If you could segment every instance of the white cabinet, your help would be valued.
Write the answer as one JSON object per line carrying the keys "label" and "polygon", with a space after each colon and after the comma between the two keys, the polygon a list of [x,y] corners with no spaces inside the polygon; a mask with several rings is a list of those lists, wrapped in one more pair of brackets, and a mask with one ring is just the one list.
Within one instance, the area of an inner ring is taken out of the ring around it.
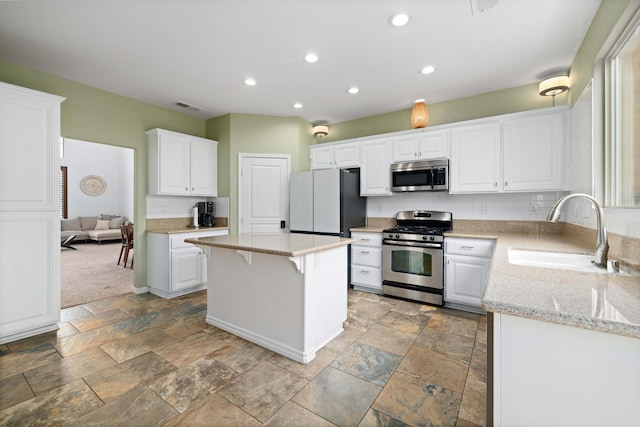
{"label": "white cabinet", "polygon": [[148,152],[149,160],[148,164],[149,176],[148,190],[149,194],[196,196],[217,197],[217,142],[215,141],[160,129],[153,129],[147,132],[148,138]]}
{"label": "white cabinet", "polygon": [[503,191],[526,191],[559,190],[561,185],[562,156],[564,123],[565,117],[561,114],[554,113],[529,117],[507,119],[504,123],[503,154]]}
{"label": "white cabinet", "polygon": [[64,98],[0,82],[0,167],[2,174],[0,181],[0,279],[0,344],[24,338],[57,329],[60,318],[60,220],[59,201],[60,183],[59,179],[60,169],[59,149],[60,145],[60,104]]}
{"label": "white cabinet", "polygon": [[492,240],[446,237],[445,242],[445,306],[482,313],[481,300],[486,282],[494,245]]}
{"label": "white cabinet", "polygon": [[170,234],[148,232],[148,249],[149,253],[148,264],[148,286],[151,293],[167,298],[171,298],[200,290],[206,288],[206,271],[207,265],[205,256],[201,249],[189,243],[184,242],[185,239],[212,236],[227,235],[229,230],[211,230],[195,232]]}
{"label": "white cabinet", "polygon": [[440,158],[447,158],[449,149],[449,130],[424,130],[421,132],[402,135],[393,138],[392,147],[392,154],[393,162],[421,160]]}
{"label": "white cabinet", "polygon": [[487,424],[499,427],[524,426],[636,426],[640,417],[640,339],[573,327],[499,313],[494,313],[488,323],[488,348],[493,376],[487,379],[494,396],[488,396],[488,401],[493,403],[493,420],[487,420]]}
{"label": "white cabinet", "polygon": [[359,145],[357,142],[350,142],[337,145],[325,146],[314,146],[310,148],[311,156],[311,169],[345,168],[356,167],[360,166]]}
{"label": "white cabinet", "polygon": [[539,111],[520,113],[500,118],[486,119],[481,122],[452,128],[451,133],[450,185],[450,193],[467,193],[553,191],[562,190],[562,173],[567,110],[563,108],[555,111]]}
{"label": "white cabinet", "polygon": [[391,160],[391,138],[377,138],[361,142],[361,147],[362,160],[360,174],[361,183],[360,188],[360,192],[361,196],[381,196],[392,195],[390,182],[391,178],[390,168]]}
{"label": "white cabinet", "polygon": [[450,193],[485,192],[498,192],[501,173],[500,163],[501,139],[501,123],[485,123],[456,127],[451,130],[451,156],[449,169],[450,179]]}
{"label": "white cabinet", "polygon": [[351,245],[351,283],[356,290],[371,292],[382,294],[382,233],[368,232],[352,232],[351,237],[357,241]]}

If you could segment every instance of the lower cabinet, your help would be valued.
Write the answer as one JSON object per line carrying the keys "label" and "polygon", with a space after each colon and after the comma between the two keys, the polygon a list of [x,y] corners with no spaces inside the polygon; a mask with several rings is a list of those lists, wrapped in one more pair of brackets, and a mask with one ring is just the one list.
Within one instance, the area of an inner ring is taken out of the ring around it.
{"label": "lower cabinet", "polygon": [[445,242],[445,306],[458,309],[482,313],[481,300],[486,282],[494,244],[492,240],[463,238],[452,238],[446,237]]}
{"label": "lower cabinet", "polygon": [[206,257],[199,248],[189,243],[184,242],[185,239],[229,234],[228,230],[204,231],[172,234],[158,233],[148,233],[149,262],[148,275],[148,286],[151,293],[166,298],[172,298],[200,290],[205,289],[207,280],[206,273],[207,266]]}
{"label": "lower cabinet", "polygon": [[370,232],[352,232],[351,237],[358,242],[351,244],[351,283],[356,290],[364,291],[382,294],[382,233]]}

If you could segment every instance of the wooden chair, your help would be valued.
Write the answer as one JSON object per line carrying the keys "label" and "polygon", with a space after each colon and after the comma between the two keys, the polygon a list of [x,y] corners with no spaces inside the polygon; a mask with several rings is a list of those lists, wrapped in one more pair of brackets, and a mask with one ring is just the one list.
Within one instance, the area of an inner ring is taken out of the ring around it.
{"label": "wooden chair", "polygon": [[[133,224],[129,224],[125,225],[121,225],[121,229],[122,245],[118,261],[119,266],[124,254],[124,268],[126,268],[129,257],[129,251],[133,249]],[[133,256],[133,252],[131,258],[131,267],[133,270],[133,263],[134,265]]]}

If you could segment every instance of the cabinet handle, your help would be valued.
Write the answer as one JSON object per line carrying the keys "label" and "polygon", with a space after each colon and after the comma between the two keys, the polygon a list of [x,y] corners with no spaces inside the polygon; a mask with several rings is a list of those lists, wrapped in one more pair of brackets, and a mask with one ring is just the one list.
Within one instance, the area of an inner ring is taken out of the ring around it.
{"label": "cabinet handle", "polygon": [[361,251],[361,254],[365,254],[366,255],[371,253],[368,251]]}
{"label": "cabinet handle", "polygon": [[367,242],[371,240],[368,238],[363,238],[359,240],[362,240],[360,241]]}
{"label": "cabinet handle", "polygon": [[497,187],[497,182],[494,182],[494,187]]}
{"label": "cabinet handle", "polygon": [[505,187],[508,186],[508,182],[506,180],[504,183]]}
{"label": "cabinet handle", "polygon": [[414,157],[417,158],[418,157],[418,153],[416,152],[414,152]]}
{"label": "cabinet handle", "polygon": [[474,249],[474,246],[468,246],[464,245],[459,247],[461,248],[459,249],[468,250]]}
{"label": "cabinet handle", "polygon": [[371,272],[367,270],[361,270],[360,272],[363,274],[368,274]]}

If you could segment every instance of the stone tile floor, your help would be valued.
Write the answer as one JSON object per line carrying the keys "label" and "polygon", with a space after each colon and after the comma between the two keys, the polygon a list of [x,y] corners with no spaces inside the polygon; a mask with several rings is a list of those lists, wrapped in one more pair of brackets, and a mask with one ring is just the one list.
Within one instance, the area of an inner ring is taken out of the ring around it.
{"label": "stone tile floor", "polygon": [[64,425],[153,426],[166,424],[172,426],[418,426],[428,425],[463,426],[485,425],[486,383],[486,316],[403,301],[350,290],[348,316],[343,333],[318,352],[316,359],[304,366],[205,323],[206,290],[168,301],[150,294],[121,296],[63,310],[59,330],[0,346],[0,426]]}

